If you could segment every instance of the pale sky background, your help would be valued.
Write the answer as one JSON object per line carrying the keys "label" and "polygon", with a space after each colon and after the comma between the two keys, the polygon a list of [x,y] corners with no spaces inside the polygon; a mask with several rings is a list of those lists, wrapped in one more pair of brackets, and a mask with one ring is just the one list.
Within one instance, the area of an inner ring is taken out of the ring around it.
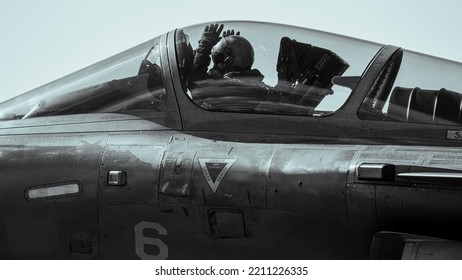
{"label": "pale sky background", "polygon": [[348,1],[334,0],[268,0],[262,1],[240,0],[198,0],[192,1],[154,0],[0,0],[0,77],[1,84],[0,101],[27,91],[80,69],[173,29],[203,22],[226,20],[249,20],[282,23],[316,29],[401,47],[462,62],[462,15],[462,2],[454,0],[352,0]]}

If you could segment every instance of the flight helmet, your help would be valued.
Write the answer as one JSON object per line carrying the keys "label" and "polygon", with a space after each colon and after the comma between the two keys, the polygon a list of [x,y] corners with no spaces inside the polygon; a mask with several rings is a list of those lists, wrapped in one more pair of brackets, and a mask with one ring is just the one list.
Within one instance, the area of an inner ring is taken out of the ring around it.
{"label": "flight helmet", "polygon": [[212,59],[214,63],[215,68],[217,68],[224,74],[228,72],[235,71],[239,71],[251,68],[253,64],[254,60],[254,51],[252,46],[249,41],[242,37],[238,35],[231,35],[222,38],[212,49]]}

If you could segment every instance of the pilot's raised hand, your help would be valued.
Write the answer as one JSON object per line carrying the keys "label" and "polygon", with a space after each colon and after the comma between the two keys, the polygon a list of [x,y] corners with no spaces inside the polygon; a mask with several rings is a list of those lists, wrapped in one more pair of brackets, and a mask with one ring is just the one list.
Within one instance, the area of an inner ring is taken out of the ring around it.
{"label": "pilot's raised hand", "polygon": [[234,34],[234,30],[227,30],[223,32],[223,37],[232,36],[230,35],[236,35],[239,36],[240,35],[240,31],[237,31],[236,34]]}
{"label": "pilot's raised hand", "polygon": [[221,38],[220,35],[225,25],[221,24],[212,24],[206,26],[202,34],[201,38],[199,42],[199,46],[205,48],[212,50],[211,49],[215,44],[219,42]]}

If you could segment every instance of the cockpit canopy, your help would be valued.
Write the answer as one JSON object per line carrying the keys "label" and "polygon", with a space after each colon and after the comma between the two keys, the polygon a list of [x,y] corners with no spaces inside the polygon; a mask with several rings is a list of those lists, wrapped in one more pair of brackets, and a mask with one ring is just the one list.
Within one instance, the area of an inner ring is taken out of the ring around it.
{"label": "cockpit canopy", "polygon": [[13,120],[49,116],[96,113],[117,113],[141,116],[147,112],[159,110],[165,102],[166,96],[160,59],[160,36],[145,43],[69,75],[9,100],[0,104],[0,120]]}
{"label": "cockpit canopy", "polygon": [[361,119],[436,124],[453,125],[462,125],[462,78],[462,64],[405,50],[398,50],[391,58],[380,73],[365,99],[358,113]]}
{"label": "cockpit canopy", "polygon": [[[342,108],[352,94],[366,96],[360,108],[356,108],[359,119],[399,122],[409,122],[452,125],[460,125],[462,121],[462,64],[399,49],[386,63],[367,93],[355,91],[355,87],[366,74],[383,46],[379,44],[313,30],[277,24],[250,22],[224,22],[216,41],[209,45],[204,42],[204,30],[212,24],[200,24],[179,29],[166,36],[156,38],[96,64],[0,104],[0,120],[19,120],[39,117],[97,113],[114,113],[143,117],[150,113],[163,110],[168,96],[175,93],[166,91],[164,80],[173,73],[179,73],[180,80],[174,80],[176,94],[186,94],[193,104],[206,111],[232,112],[313,117],[330,116]],[[162,63],[161,53],[177,63]],[[160,39],[173,40],[168,44]]]}
{"label": "cockpit canopy", "polygon": [[[192,101],[205,110],[317,116],[335,112],[343,105],[351,93],[351,89],[334,85],[331,79],[337,76],[361,76],[372,59],[380,49],[380,45],[359,40],[307,29],[274,24],[247,22],[225,22],[223,26],[224,34],[237,32],[252,45],[254,53],[254,62],[251,68],[243,71],[230,71],[217,75],[217,65],[207,58],[209,54],[205,55],[201,44],[202,34],[207,24],[193,26],[177,30],[176,37],[177,57],[184,87]],[[232,54],[237,53],[233,48],[230,43],[229,50]],[[217,44],[222,44],[227,37],[220,34],[223,39]]]}

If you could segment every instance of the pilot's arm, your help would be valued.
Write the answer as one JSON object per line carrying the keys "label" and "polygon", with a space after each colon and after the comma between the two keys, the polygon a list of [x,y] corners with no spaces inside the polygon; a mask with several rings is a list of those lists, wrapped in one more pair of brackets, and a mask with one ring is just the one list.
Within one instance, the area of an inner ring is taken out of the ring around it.
{"label": "pilot's arm", "polygon": [[212,24],[206,26],[203,32],[198,46],[194,52],[194,58],[192,67],[190,75],[189,74],[188,85],[196,81],[208,78],[207,71],[211,61],[210,57],[212,48],[221,38],[220,35],[223,29],[223,24]]}

